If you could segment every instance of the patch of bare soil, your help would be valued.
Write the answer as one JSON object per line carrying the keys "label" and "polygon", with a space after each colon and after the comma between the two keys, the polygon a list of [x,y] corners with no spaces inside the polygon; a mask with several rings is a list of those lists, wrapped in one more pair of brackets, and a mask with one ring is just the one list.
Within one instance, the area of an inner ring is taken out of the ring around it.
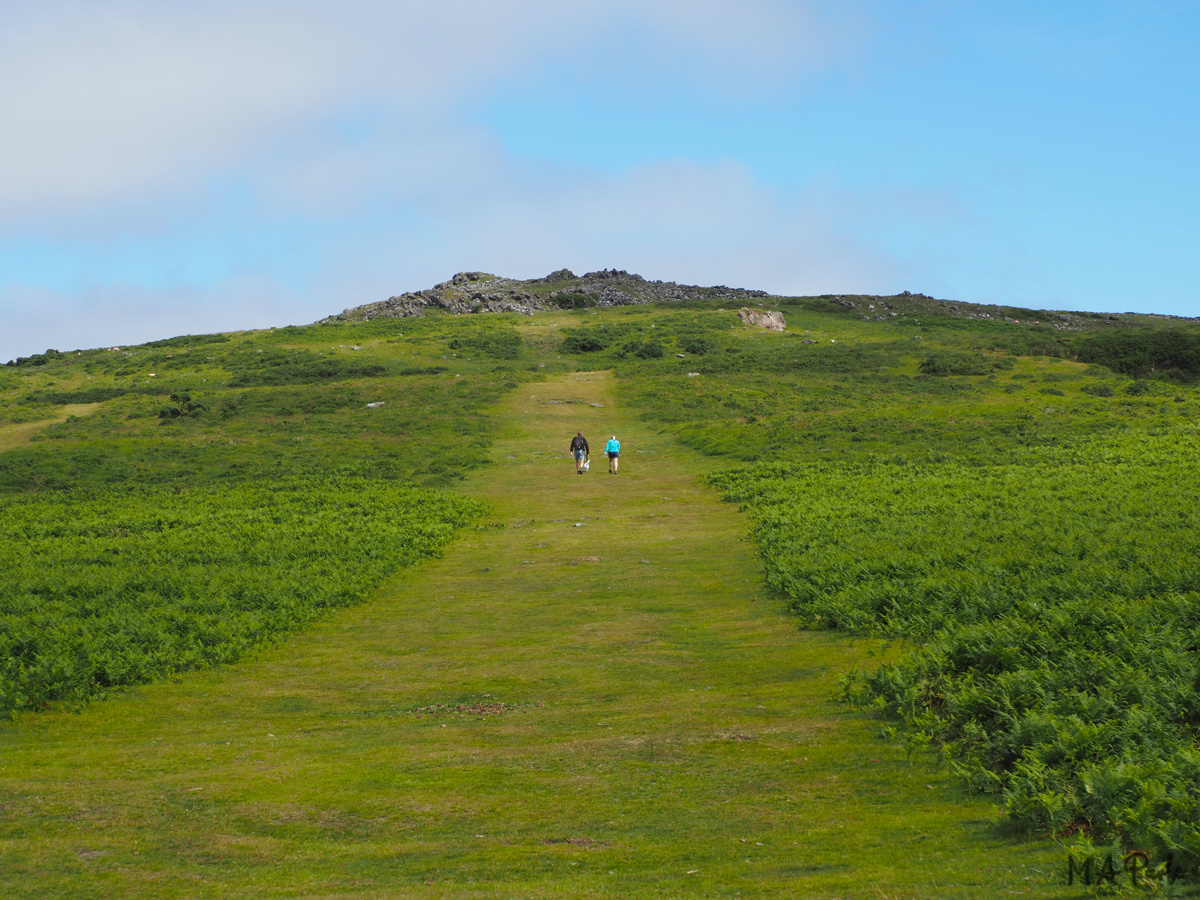
{"label": "patch of bare soil", "polygon": [[578,837],[567,837],[565,838],[552,838],[542,839],[541,844],[546,845],[567,844],[567,845],[590,848],[596,847],[600,848],[608,846],[605,842],[601,842],[586,838]]}
{"label": "patch of bare soil", "polygon": [[540,706],[544,704],[518,703],[509,703],[498,701],[488,701],[476,703],[451,705],[445,704],[436,704],[429,706],[416,708],[411,711],[414,715],[437,716],[443,715],[474,716],[481,717],[492,716],[527,708],[534,706]]}

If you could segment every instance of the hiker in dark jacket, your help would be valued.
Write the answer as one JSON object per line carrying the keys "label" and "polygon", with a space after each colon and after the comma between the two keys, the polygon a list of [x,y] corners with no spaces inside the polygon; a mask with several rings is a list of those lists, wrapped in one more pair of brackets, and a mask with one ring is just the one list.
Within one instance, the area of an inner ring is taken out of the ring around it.
{"label": "hiker in dark jacket", "polygon": [[590,455],[590,449],[586,440],[580,431],[572,440],[570,446],[570,451],[575,461],[577,469],[577,474],[582,475],[584,462]]}

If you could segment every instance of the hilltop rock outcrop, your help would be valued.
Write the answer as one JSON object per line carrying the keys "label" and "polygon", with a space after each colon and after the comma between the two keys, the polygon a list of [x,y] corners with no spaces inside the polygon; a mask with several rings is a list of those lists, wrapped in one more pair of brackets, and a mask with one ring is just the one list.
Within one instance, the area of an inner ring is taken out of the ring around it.
{"label": "hilltop rock outcrop", "polygon": [[348,309],[322,321],[329,322],[365,321],[377,318],[419,316],[436,309],[456,314],[492,312],[513,312],[527,314],[543,310],[591,307],[605,307],[692,300],[742,301],[770,297],[767,292],[718,286],[704,287],[649,280],[622,270],[606,269],[577,276],[568,269],[560,269],[542,278],[527,280],[509,279],[482,272],[462,272],[432,288],[393,296],[386,300]]}
{"label": "hilltop rock outcrop", "polygon": [[[351,308],[320,321],[324,323],[366,321],[378,318],[421,316],[437,311],[461,315],[487,312],[531,314],[540,311],[695,301],[713,301],[732,308],[743,307],[740,317],[751,327],[783,331],[783,313],[765,310],[762,300],[771,298],[783,305],[783,299],[764,291],[733,288],[721,285],[707,287],[649,280],[624,270],[604,269],[579,276],[565,267],[540,278],[524,280],[506,278],[479,271],[461,272],[431,288],[397,295],[385,300]],[[801,300],[805,308],[843,313],[868,322],[898,321],[913,324],[942,317],[993,322],[1017,328],[1039,328],[1043,330],[1078,331],[1101,324],[1117,327],[1135,327],[1140,316],[1039,310],[940,299],[921,293],[905,291],[893,295],[831,294],[787,299],[794,305]],[[1153,315],[1147,318],[1173,319],[1178,317]]]}

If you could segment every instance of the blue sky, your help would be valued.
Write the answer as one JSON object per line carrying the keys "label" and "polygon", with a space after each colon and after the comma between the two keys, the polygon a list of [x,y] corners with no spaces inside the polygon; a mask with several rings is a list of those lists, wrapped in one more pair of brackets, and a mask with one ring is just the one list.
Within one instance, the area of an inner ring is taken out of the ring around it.
{"label": "blue sky", "polygon": [[38,350],[130,342],[175,334],[303,322],[476,268],[518,277],[615,267],[687,283],[724,283],[784,293],[923,291],[940,297],[1026,306],[1200,315],[1200,62],[1200,2],[823,2],[615,0],[582,4],[457,0],[437,4],[252,0],[73,2],[11,0],[0,6],[0,360]]}

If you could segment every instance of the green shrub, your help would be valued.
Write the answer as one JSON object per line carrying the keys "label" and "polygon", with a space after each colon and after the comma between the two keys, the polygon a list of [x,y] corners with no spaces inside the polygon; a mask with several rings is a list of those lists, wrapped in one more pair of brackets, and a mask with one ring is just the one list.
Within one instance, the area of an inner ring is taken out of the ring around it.
{"label": "green shrub", "polygon": [[605,350],[623,340],[640,333],[641,329],[634,324],[605,324],[564,329],[564,337],[560,345],[561,351],[567,353],[592,353]]}
{"label": "green shrub", "polygon": [[703,336],[690,336],[681,338],[679,343],[680,349],[687,353],[695,355],[704,355],[717,349],[717,343],[713,339]]}
{"label": "green shrub", "polygon": [[48,349],[42,354],[34,354],[29,357],[19,357],[6,363],[9,366],[43,366],[53,360],[61,358],[64,354],[57,350],[53,349]]}
{"label": "green shrub", "polygon": [[211,409],[203,399],[195,398],[188,392],[172,392],[170,396],[172,404],[162,407],[159,411],[158,416],[164,423],[182,418],[198,418]]}
{"label": "green shrub", "polygon": [[937,376],[968,375],[983,375],[993,370],[992,366],[982,357],[946,351],[933,354],[922,360],[917,369],[923,374]]}
{"label": "green shrub", "polygon": [[342,380],[383,375],[387,373],[387,367],[377,362],[361,362],[344,359],[339,355],[324,355],[304,350],[268,349],[260,351],[239,353],[229,359],[228,366],[234,374],[229,383],[232,387],[283,385]]}
{"label": "green shrub", "polygon": [[642,359],[661,359],[664,355],[664,349],[661,343],[652,340],[643,342],[639,341],[626,342],[621,348],[619,355],[624,356],[632,356]]}
{"label": "green shrub", "polygon": [[604,350],[609,345],[600,335],[593,333],[570,333],[562,341],[560,348],[564,353],[590,353]]}
{"label": "green shrub", "polygon": [[449,341],[448,346],[453,350],[473,351],[493,359],[516,359],[522,344],[520,333],[515,329],[479,329],[466,334],[458,335]]}

